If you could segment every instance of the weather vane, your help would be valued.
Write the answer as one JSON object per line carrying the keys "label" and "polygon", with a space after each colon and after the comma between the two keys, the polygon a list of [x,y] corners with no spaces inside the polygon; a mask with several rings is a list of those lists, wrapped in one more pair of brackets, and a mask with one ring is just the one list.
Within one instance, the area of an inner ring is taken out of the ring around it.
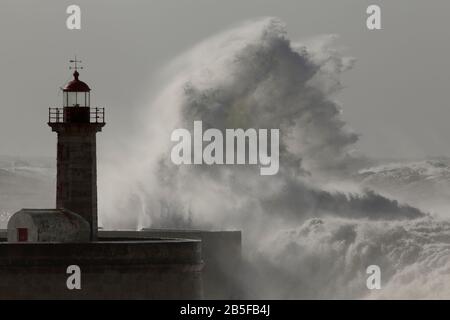
{"label": "weather vane", "polygon": [[73,70],[83,69],[83,67],[78,66],[77,63],[82,63],[82,61],[81,60],[77,60],[77,58],[75,54],[75,59],[69,61],[70,63],[74,63],[74,66],[70,66],[69,68],[70,70],[75,69]]}

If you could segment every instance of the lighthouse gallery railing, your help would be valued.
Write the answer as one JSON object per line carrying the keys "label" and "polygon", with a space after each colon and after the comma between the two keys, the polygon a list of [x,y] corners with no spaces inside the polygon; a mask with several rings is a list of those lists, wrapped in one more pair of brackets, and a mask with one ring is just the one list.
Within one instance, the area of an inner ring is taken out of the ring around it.
{"label": "lighthouse gallery railing", "polygon": [[[64,123],[64,108],[61,108],[55,107],[53,108],[49,108],[48,122],[51,123]],[[104,108],[90,108],[90,123],[105,123],[105,113]],[[77,107],[72,107],[75,108]]]}

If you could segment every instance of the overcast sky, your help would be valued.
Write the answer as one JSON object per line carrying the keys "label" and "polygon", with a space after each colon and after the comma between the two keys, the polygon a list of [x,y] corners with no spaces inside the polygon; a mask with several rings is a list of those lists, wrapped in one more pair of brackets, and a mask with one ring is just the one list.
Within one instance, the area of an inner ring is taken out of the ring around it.
{"label": "overcast sky", "polygon": [[[83,61],[86,69],[81,72],[80,79],[86,81],[92,88],[91,99],[94,106],[107,107],[107,125],[99,141],[100,149],[121,148],[140,130],[139,116],[152,93],[150,83],[159,81],[153,77],[162,66],[203,39],[243,21],[263,16],[276,16],[286,22],[290,39],[299,40],[317,35],[331,33],[341,35],[338,44],[346,48],[346,53],[358,59],[355,68],[344,76],[343,82],[346,88],[338,98],[343,103],[344,119],[362,136],[357,146],[361,152],[378,157],[421,157],[429,155],[450,155],[450,107],[448,100],[450,73],[450,46],[448,28],[450,2],[445,0],[422,1],[418,0],[377,1],[349,0],[225,0],[85,1],[39,1],[1,0],[0,8],[0,155],[56,155],[56,135],[46,126],[48,107],[61,106],[62,98],[58,88],[71,78],[67,61],[76,53]],[[369,4],[381,4],[383,31],[368,31],[365,25],[366,9]],[[71,4],[78,4],[82,10],[82,31],[68,30],[65,25],[67,7]]]}

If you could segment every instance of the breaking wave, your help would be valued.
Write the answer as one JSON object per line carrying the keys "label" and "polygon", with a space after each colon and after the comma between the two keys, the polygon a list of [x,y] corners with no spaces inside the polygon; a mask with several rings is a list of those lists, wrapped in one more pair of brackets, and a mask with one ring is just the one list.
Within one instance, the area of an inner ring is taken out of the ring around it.
{"label": "breaking wave", "polygon": [[[445,297],[450,291],[441,279],[448,278],[448,247],[450,243],[450,222],[438,220],[423,211],[365,188],[354,176],[368,164],[368,160],[354,152],[354,144],[359,138],[344,122],[335,96],[342,88],[339,76],[353,66],[354,59],[346,57],[334,45],[337,36],[320,36],[304,42],[294,43],[289,39],[284,24],[276,18],[262,18],[239,26],[206,40],[175,59],[160,75],[166,82],[148,107],[147,130],[136,145],[135,156],[116,156],[127,166],[113,165],[100,178],[103,227],[185,227],[243,230],[247,264],[243,281],[248,298],[402,298]],[[202,120],[204,128],[280,128],[280,172],[275,176],[260,176],[256,166],[175,166],[170,161],[170,134],[174,128],[192,128],[193,120]],[[366,266],[377,263],[382,269],[383,289],[374,294],[365,288]]]}

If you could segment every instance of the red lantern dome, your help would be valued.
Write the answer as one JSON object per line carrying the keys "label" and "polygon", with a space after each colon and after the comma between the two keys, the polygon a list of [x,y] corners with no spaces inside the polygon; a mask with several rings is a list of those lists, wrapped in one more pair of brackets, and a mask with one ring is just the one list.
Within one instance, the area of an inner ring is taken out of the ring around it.
{"label": "red lantern dome", "polygon": [[74,73],[73,72],[74,79],[67,84],[63,89],[63,107],[90,107],[90,87],[84,82],[79,79],[79,74],[76,69]]}

